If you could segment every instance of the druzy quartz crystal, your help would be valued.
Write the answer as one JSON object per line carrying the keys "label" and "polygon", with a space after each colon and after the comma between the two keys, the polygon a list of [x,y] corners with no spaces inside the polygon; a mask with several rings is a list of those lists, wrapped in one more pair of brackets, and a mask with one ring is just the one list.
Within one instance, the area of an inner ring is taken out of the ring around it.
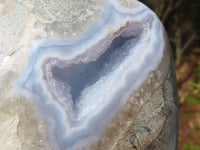
{"label": "druzy quartz crystal", "polygon": [[[9,14],[2,14],[5,23],[16,17],[13,13],[19,12],[23,21],[15,22],[15,26],[7,26],[8,30],[3,34],[6,36],[15,31],[15,35],[9,38],[15,39],[13,43],[8,40],[4,40],[1,31],[5,30],[0,25],[0,40],[3,44],[0,50],[2,59],[0,61],[1,73],[0,110],[2,123],[0,123],[0,136],[5,135],[3,131],[10,127],[12,131],[11,137],[0,143],[4,149],[36,150],[40,149],[65,150],[126,150],[130,149],[145,150],[157,149],[168,150],[177,149],[177,115],[178,111],[176,81],[171,54],[163,26],[156,15],[147,7],[136,0],[124,1],[116,0],[100,1],[41,1],[15,2]],[[5,2],[2,6],[6,10],[6,6],[10,4]],[[6,141],[11,141],[12,145],[6,145]],[[12,63],[10,67],[6,68],[8,63]],[[10,47],[16,50],[9,52]]]}

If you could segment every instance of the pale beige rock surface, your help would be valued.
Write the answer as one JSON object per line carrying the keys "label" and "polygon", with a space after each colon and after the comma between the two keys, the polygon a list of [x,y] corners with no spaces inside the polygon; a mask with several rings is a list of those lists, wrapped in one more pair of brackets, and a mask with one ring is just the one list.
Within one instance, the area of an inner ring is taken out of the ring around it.
{"label": "pale beige rock surface", "polygon": [[0,123],[1,121],[0,128],[0,136],[1,134],[0,141],[0,146],[2,150],[17,150],[21,149],[21,143],[17,135],[17,128],[19,121],[19,120],[18,116],[12,116],[6,115],[2,113],[0,113]]}
{"label": "pale beige rock surface", "polygon": [[[46,136],[46,125],[38,113],[32,102],[22,97],[15,96],[10,93],[13,91],[13,85],[23,69],[27,61],[30,47],[33,43],[33,39],[38,38],[48,39],[47,38],[73,37],[85,31],[102,13],[102,1],[91,0],[79,2],[79,0],[74,1],[70,0],[66,1],[62,0],[12,0],[0,0],[0,150],[51,150]],[[102,149],[117,150],[136,149],[138,150],[143,149],[147,150],[164,148],[162,150],[169,149],[167,140],[171,135],[175,136],[176,130],[169,127],[176,123],[177,107],[177,101],[176,84],[174,80],[174,71],[173,64],[169,63],[171,60],[168,46],[162,63],[155,71],[150,74],[148,79],[136,93],[131,98],[126,106],[126,110],[114,118],[109,128],[103,138],[99,141],[97,145],[88,146],[84,149]],[[133,8],[139,5],[136,0],[118,0],[122,5]],[[175,140],[172,138],[172,148]],[[159,139],[164,139],[161,143]],[[79,24],[82,24],[81,28]]]}

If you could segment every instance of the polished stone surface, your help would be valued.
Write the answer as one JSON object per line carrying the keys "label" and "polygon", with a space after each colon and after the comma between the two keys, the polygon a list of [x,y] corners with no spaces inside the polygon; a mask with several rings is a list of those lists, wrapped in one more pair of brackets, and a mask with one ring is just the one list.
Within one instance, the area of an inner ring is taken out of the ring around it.
{"label": "polished stone surface", "polygon": [[[176,81],[171,55],[163,27],[156,15],[147,7],[136,1],[122,1],[118,0],[98,1],[71,1],[67,3],[61,0],[57,1],[40,0],[30,1],[10,2],[5,2],[0,5],[3,8],[1,12],[0,37],[1,46],[0,57],[1,78],[0,83],[0,111],[2,123],[0,123],[0,134],[5,135],[6,126],[9,126],[10,136],[7,140],[0,140],[0,144],[6,149],[36,149],[72,150],[81,149],[89,150],[134,149],[176,149],[177,131],[177,115],[178,111]],[[8,140],[10,145],[4,144]]]}

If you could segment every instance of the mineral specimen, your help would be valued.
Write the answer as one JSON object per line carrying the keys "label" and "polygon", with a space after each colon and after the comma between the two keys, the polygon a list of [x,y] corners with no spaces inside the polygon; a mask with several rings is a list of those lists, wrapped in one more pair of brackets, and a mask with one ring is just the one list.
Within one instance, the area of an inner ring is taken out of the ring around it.
{"label": "mineral specimen", "polygon": [[[32,17],[31,24],[28,28],[34,32],[29,34],[29,40],[25,41],[28,31],[21,29],[25,35],[21,37],[17,35],[11,38],[20,39],[25,46],[9,42],[1,51],[2,80],[0,83],[2,91],[0,96],[1,100],[0,107],[4,109],[0,111],[4,115],[14,116],[15,120],[13,127],[13,140],[17,142],[12,149],[23,149],[84,150],[101,150],[156,149],[176,149],[177,141],[177,95],[173,64],[165,33],[162,25],[156,15],[148,8],[141,3],[134,1],[125,2],[112,0],[104,1],[60,1],[37,1],[31,2],[22,1],[24,5],[16,3],[12,9],[15,13],[19,8],[20,15],[24,10],[24,16],[22,20],[27,20],[27,10],[31,10],[28,15]],[[8,59],[12,59],[19,62],[11,69],[7,68]],[[15,47],[18,46],[18,50],[8,53],[10,47]],[[0,123],[0,127],[4,130],[6,126]],[[11,111],[12,107],[16,107],[15,112]],[[5,21],[9,20],[11,12]],[[19,23],[21,28],[25,25],[25,21],[23,25]],[[7,103],[17,103],[13,106]],[[0,144],[5,147],[6,142]],[[29,130],[33,127],[34,133]],[[4,46],[4,39],[1,40]],[[2,39],[4,35],[0,33]],[[26,135],[31,137],[26,139]],[[4,84],[6,84],[12,87],[8,87]],[[15,126],[19,126],[18,130]],[[25,143],[33,143],[29,145]]]}

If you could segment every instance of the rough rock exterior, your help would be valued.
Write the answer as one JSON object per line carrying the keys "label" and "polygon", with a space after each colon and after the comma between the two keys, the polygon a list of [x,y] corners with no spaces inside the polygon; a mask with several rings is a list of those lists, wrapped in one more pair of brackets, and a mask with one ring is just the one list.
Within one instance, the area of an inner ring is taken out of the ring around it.
{"label": "rough rock exterior", "polygon": [[[15,93],[16,83],[23,72],[30,57],[33,44],[36,39],[43,40],[54,39],[73,38],[87,31],[94,22],[100,18],[104,10],[104,0],[88,0],[84,1],[76,0],[51,0],[53,1],[45,0],[16,0],[0,1],[0,149],[3,150],[64,150],[68,148],[61,148],[55,149],[54,145],[52,144],[48,134],[50,130],[47,123],[39,110],[32,97]],[[174,66],[167,38],[164,32],[165,42],[165,47],[161,62],[155,69],[149,72],[148,77],[131,95],[121,110],[110,120],[108,125],[102,133],[100,139],[92,143],[85,144],[75,149],[86,150],[177,150],[178,114],[178,99]],[[142,4],[135,0],[116,0],[116,2],[122,6],[133,10]]]}

